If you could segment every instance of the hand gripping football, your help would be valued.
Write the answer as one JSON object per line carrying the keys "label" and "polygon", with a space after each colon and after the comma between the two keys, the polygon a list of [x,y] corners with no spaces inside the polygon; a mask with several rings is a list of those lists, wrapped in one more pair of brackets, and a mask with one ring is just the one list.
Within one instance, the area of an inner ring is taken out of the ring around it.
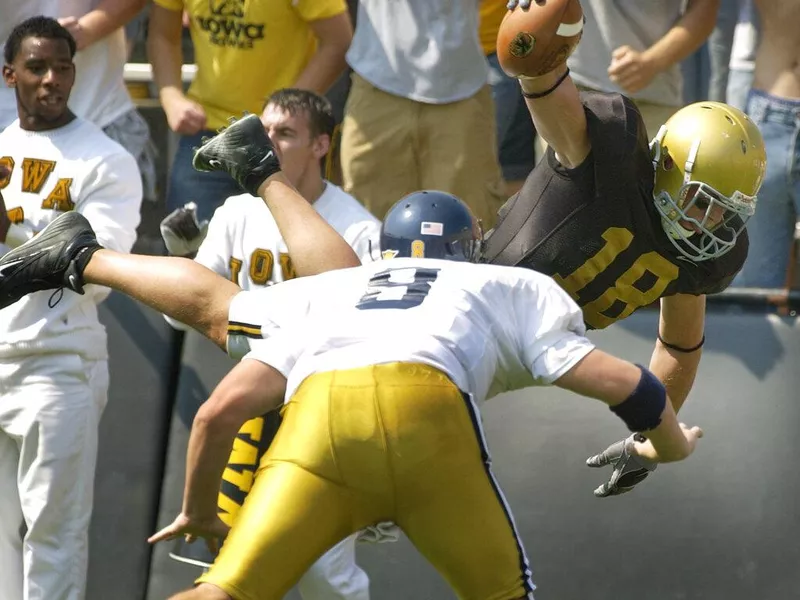
{"label": "hand gripping football", "polygon": [[504,72],[513,77],[536,77],[546,74],[565,62],[577,45],[582,35],[584,18],[579,0],[535,0],[530,3],[530,8],[524,10],[518,6],[508,12],[500,25],[497,41],[497,52],[499,63]]}

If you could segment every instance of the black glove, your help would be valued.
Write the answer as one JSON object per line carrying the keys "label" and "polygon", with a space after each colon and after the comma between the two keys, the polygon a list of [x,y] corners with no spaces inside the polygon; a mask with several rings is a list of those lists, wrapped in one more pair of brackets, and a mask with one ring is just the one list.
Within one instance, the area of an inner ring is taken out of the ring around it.
{"label": "black glove", "polygon": [[635,441],[643,442],[645,438],[639,434],[635,434],[610,446],[601,453],[587,459],[586,464],[594,468],[612,465],[613,469],[610,479],[594,490],[594,495],[601,498],[628,493],[636,485],[645,479],[650,473],[656,469],[657,464],[632,453],[632,448]]}

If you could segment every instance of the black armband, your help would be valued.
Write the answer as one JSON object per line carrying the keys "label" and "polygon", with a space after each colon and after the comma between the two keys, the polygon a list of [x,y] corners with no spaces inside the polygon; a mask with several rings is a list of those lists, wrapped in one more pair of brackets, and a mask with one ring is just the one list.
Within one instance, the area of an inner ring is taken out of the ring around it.
{"label": "black armband", "polygon": [[654,374],[647,369],[637,364],[641,372],[641,378],[635,389],[626,400],[619,404],[609,407],[626,425],[630,431],[637,432],[655,429],[661,422],[661,416],[666,404],[666,390],[663,385]]}
{"label": "black armband", "polygon": [[667,348],[678,352],[685,353],[690,353],[694,352],[698,350],[704,345],[705,339],[705,334],[699,343],[695,346],[691,348],[686,348],[671,344],[667,342],[663,339],[659,333],[657,337],[660,343]]}
{"label": "black armband", "polygon": [[523,97],[530,99],[537,99],[542,98],[550,94],[558,88],[563,82],[570,73],[569,67],[559,78],[552,87],[542,92],[532,93],[528,93],[522,90]]}

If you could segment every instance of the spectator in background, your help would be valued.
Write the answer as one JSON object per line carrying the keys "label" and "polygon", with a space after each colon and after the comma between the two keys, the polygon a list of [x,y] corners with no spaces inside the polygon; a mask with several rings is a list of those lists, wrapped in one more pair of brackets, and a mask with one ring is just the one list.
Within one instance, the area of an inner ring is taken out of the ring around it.
{"label": "spectator in background", "polygon": [[[193,150],[206,137],[227,124],[229,116],[240,117],[244,111],[259,113],[263,108],[265,99],[277,89],[288,87],[304,88],[323,94],[345,68],[344,56],[352,38],[352,28],[345,0],[262,0],[258,2],[239,0],[156,0],[150,11],[148,35],[148,52],[160,98],[170,128],[181,136],[170,172],[167,207],[171,211],[191,201],[196,203],[199,219],[208,219],[227,197],[241,193],[237,184],[225,173],[200,173],[191,167]],[[183,60],[181,46],[182,18],[184,10],[188,18],[198,73],[185,94],[180,71]]]}
{"label": "spectator in background", "polygon": [[[17,25],[27,19],[41,13],[44,6],[52,6],[50,2],[46,3],[33,0],[26,1],[14,0],[0,0],[0,43],[4,47],[12,30]],[[0,133],[18,117],[16,96],[14,89],[4,85],[0,85]]]}
{"label": "spectator in background", "polygon": [[136,158],[143,182],[144,198],[155,201],[156,197],[155,147],[151,141],[149,127],[135,107],[124,83],[124,67],[128,54],[124,27],[143,9],[146,0],[59,0],[59,21],[75,38],[78,51],[75,58],[76,70],[76,81],[70,104],[74,112],[100,126],[106,134],[125,148]]}
{"label": "spectator in background", "polygon": [[510,196],[518,191],[535,164],[535,130],[520,90],[518,80],[505,74],[499,65],[496,50],[496,42],[500,24],[508,11],[504,2],[493,0],[481,0],[479,33],[481,44],[489,65],[489,82],[491,86],[495,110],[498,151],[499,160],[505,182],[505,195]]}
{"label": "spectator in background", "polygon": [[478,2],[474,0],[394,0],[360,0],[354,38],[346,59],[354,72],[342,126],[341,157],[344,187],[380,219],[398,199],[419,189],[436,189],[451,193],[463,199],[483,222],[485,228],[491,227],[497,210],[505,199],[503,182],[498,163],[494,111],[488,79],[488,67],[478,37]]}
{"label": "spectator in background", "polygon": [[[682,63],[682,69],[685,81],[684,92],[684,103],[706,100],[729,103],[741,110],[745,110],[746,97],[752,80],[757,32],[751,0],[720,0],[720,5],[715,26],[707,42]],[[729,99],[729,92],[733,97]]]}
{"label": "spectator in background", "polygon": [[[143,180],[145,198],[155,199],[155,149],[150,139],[149,127],[134,106],[124,82],[124,66],[127,56],[124,28],[125,24],[136,16],[145,4],[144,0],[0,0],[0,40],[5,41],[12,27],[33,15],[43,15],[59,19],[76,40],[78,52],[75,57],[76,78],[70,99],[70,108],[75,114],[92,122],[131,153],[136,160]],[[16,118],[16,102],[13,90],[0,88],[0,131]]]}
{"label": "spectator in background", "polygon": [[758,44],[759,32],[758,16],[751,0],[741,0],[740,10],[737,23],[734,30],[729,67],[729,74],[726,93],[726,102],[742,110],[746,110],[747,97],[752,86],[755,67],[755,61]]}
{"label": "spectator in background", "polygon": [[[99,422],[107,400],[108,371],[105,327],[99,322],[96,305],[110,293],[107,288],[90,286],[82,296],[70,290],[36,293],[0,311],[0,531],[0,599],[5,600],[81,600],[84,594],[88,551],[88,531],[92,508]],[[10,34],[4,50],[3,80],[16,92],[19,118],[0,133],[0,248],[2,254],[32,238],[62,213],[79,212],[93,225],[102,246],[129,252],[136,237],[142,191],[135,159],[94,124],[76,116],[68,107],[75,78],[75,39],[55,19],[37,16],[20,23]]]}
{"label": "spectator in background", "polygon": [[747,102],[747,112],[762,132],[767,154],[767,167],[758,202],[758,210],[748,224],[750,247],[747,260],[734,283],[739,286],[776,288],[785,286],[795,227],[800,215],[800,73],[797,66],[800,61],[800,38],[797,33],[800,22],[800,0],[754,0],[760,24],[760,42],[757,52],[753,83]]}
{"label": "spectator in background", "polygon": [[715,26],[706,43],[710,70],[707,94],[705,98],[698,98],[719,102],[727,102],[727,89],[729,77],[729,71],[735,28],[739,20],[740,8],[740,0],[721,0]]}
{"label": "spectator in background", "polygon": [[579,87],[602,91],[624,93],[634,100],[642,115],[650,138],[655,136],[658,130],[683,103],[683,80],[680,63],[702,45],[714,27],[720,0],[662,0],[658,2],[633,0],[619,0],[615,2],[604,0],[582,0],[582,6],[586,19],[582,40],[568,62],[573,80]]}

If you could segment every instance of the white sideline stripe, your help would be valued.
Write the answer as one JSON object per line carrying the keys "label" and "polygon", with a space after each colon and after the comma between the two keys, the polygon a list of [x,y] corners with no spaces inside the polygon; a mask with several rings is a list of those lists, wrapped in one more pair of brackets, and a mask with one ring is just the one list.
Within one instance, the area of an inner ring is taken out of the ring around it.
{"label": "white sideline stripe", "polygon": [[556,34],[560,36],[566,37],[570,37],[576,35],[582,31],[583,27],[583,18],[579,22],[571,24],[561,23],[558,28]]}
{"label": "white sideline stripe", "polygon": [[[127,82],[153,82],[152,67],[149,63],[126,63],[124,66],[124,80]],[[183,64],[181,70],[182,82],[190,82],[194,79],[197,69],[196,65],[192,64]]]}

